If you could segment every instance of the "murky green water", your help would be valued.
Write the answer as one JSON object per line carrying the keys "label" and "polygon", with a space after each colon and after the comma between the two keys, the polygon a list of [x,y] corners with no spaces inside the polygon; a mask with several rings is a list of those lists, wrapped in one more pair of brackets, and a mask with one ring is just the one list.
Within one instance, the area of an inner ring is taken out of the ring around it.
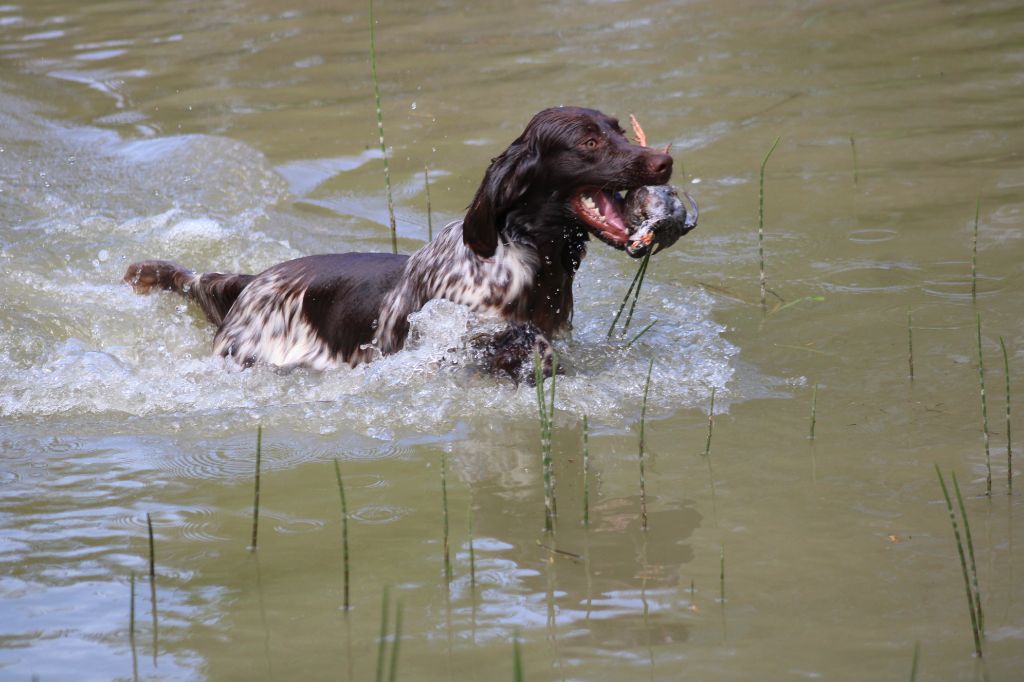
{"label": "murky green water", "polygon": [[[369,66],[366,3],[255,0],[158,2],[37,0],[0,7],[0,621],[0,679],[367,679],[376,674],[382,590],[403,612],[400,679],[511,679],[517,631],[527,680],[669,680],[908,679],[916,641],[922,680],[980,679],[956,548],[933,465],[958,475],[971,521],[985,618],[985,661],[992,680],[1017,680],[1024,665],[1024,589],[1018,575],[1024,509],[1019,492],[1007,496],[1005,384],[999,337],[1007,344],[1015,411],[1024,410],[1024,257],[1024,13],[1015,2],[378,3],[378,64],[403,252],[417,249],[428,233],[423,167],[430,167],[433,228],[461,213],[487,165],[539,108],[569,102],[640,117],[654,143],[674,143],[676,178],[702,203],[701,227],[652,263],[636,324],[659,321],[634,347],[603,337],[636,263],[596,242],[579,278],[575,337],[560,346],[571,367],[558,386],[554,441],[559,519],[556,537],[544,536],[539,437],[533,394],[470,372],[462,346],[469,318],[457,306],[433,305],[417,318],[417,348],[366,367],[320,374],[230,370],[208,353],[213,329],[170,296],[138,298],[117,283],[126,262],[142,257],[172,257],[200,270],[254,270],[306,253],[390,248]],[[767,166],[765,245],[770,314],[759,307],[757,254],[758,168],[776,136],[783,138]],[[644,371],[653,356],[646,480],[649,532],[641,532],[637,446]],[[333,458],[344,472],[349,507],[353,611],[343,613],[340,511]],[[975,314],[981,314],[994,490],[988,499],[977,365]],[[264,428],[259,551],[249,552],[256,426]],[[591,530],[582,530],[582,415],[590,417]],[[440,466],[446,457],[453,582],[444,587]],[[971,234],[980,195],[977,300],[971,298]],[[156,615],[148,581],[147,513],[156,537]],[[703,458],[711,387],[717,406],[710,459]],[[915,381],[907,379],[907,309],[912,309]],[[131,572],[137,574],[134,645],[129,633]],[[469,511],[474,519],[475,588],[470,582]],[[813,388],[817,387],[815,439],[808,439]]]}

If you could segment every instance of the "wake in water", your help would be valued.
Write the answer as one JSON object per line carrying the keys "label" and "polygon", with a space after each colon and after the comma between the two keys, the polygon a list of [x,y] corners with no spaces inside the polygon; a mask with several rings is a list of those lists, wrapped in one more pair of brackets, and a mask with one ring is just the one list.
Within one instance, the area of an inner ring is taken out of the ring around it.
{"label": "wake in water", "polygon": [[[352,428],[384,438],[395,428],[450,429],[457,421],[479,415],[532,416],[535,394],[479,372],[468,339],[487,326],[462,306],[436,300],[412,316],[411,342],[405,351],[363,366],[320,372],[300,370],[285,374],[264,366],[243,372],[210,353],[213,328],[195,311],[173,296],[138,297],[118,281],[126,263],[142,255],[177,258],[213,269],[257,272],[272,263],[302,255],[289,242],[290,231],[303,229],[291,207],[285,182],[260,154],[237,141],[205,135],[125,142],[112,133],[86,128],[58,128],[12,103],[5,115],[12,140],[3,148],[5,191],[0,194],[0,210],[5,218],[0,247],[0,280],[9,301],[0,314],[0,415],[49,419],[204,416],[207,423],[226,425],[239,414],[291,414],[321,433]],[[607,327],[628,284],[633,262],[595,242],[577,278],[574,333],[554,345],[567,375],[558,378],[558,408],[590,416],[593,421],[617,426],[636,418],[649,357],[655,359],[649,401],[655,414],[703,404],[712,386],[728,398],[736,348],[721,337],[725,328],[712,320],[712,298],[698,288],[658,281],[659,257],[654,259],[633,327],[624,338],[606,340]],[[658,323],[630,348],[625,341],[654,318]],[[347,250],[355,245],[327,241],[315,247],[322,252]],[[13,191],[13,178],[30,178]]]}

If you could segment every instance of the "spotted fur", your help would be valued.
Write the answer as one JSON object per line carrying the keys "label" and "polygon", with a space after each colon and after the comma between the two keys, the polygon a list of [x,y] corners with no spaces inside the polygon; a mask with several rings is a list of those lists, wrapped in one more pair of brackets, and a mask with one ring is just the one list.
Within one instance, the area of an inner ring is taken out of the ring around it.
{"label": "spotted fur", "polygon": [[601,217],[581,215],[579,205],[582,194],[601,193],[606,210],[616,211],[608,193],[667,182],[671,174],[672,157],[628,142],[616,121],[594,110],[562,106],[537,113],[521,136],[491,163],[464,219],[449,223],[436,238],[410,257],[390,254],[356,253],[310,256],[279,264],[257,275],[213,273],[197,274],[169,261],[144,261],[131,265],[123,278],[141,294],[157,288],[176,291],[198,304],[218,328],[213,350],[246,366],[261,362],[281,367],[331,368],[343,364],[355,365],[402,349],[409,331],[408,316],[433,299],[448,299],[481,314],[509,322],[510,329],[477,346],[490,350],[492,370],[515,374],[534,351],[549,352],[548,337],[566,330],[572,322],[572,282],[584,256],[590,232],[621,250],[627,244],[622,230]]}

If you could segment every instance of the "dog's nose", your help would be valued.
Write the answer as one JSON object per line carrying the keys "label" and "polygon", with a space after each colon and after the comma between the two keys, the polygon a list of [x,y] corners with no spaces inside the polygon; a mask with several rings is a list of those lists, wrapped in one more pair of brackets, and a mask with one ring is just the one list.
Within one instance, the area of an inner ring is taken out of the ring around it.
{"label": "dog's nose", "polygon": [[673,160],[670,155],[663,153],[659,153],[651,156],[648,162],[648,167],[652,174],[664,178],[660,181],[663,183],[667,181],[672,172]]}

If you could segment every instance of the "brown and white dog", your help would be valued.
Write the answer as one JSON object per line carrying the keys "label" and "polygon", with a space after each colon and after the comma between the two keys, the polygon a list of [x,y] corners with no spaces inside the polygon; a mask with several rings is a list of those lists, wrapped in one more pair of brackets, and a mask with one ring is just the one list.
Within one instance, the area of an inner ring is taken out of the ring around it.
{"label": "brown and white dog", "polygon": [[464,218],[448,224],[436,239],[409,256],[378,253],[352,253],[310,256],[274,265],[260,274],[195,273],[170,261],[151,260],[130,264],[123,279],[139,294],[158,289],[175,291],[198,304],[217,329],[213,350],[246,366],[261,362],[281,367],[303,366],[318,369],[357,364],[402,349],[409,330],[408,316],[433,299],[446,299],[509,322],[509,328],[492,340],[491,369],[515,375],[537,347],[544,354],[548,349],[547,338],[568,329],[573,313],[572,285],[591,233],[615,248],[625,249],[630,235],[619,192],[668,183],[672,170],[672,156],[629,141],[616,120],[590,108],[556,107],[536,113],[520,137],[492,161]]}

